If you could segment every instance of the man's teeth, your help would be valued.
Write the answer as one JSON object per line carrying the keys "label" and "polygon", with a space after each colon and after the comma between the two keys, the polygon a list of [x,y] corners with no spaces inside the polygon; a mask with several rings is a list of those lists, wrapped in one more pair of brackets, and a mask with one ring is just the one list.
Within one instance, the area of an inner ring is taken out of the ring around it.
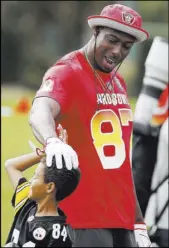
{"label": "man's teeth", "polygon": [[107,58],[108,62],[111,63],[111,64],[117,62],[113,59]]}

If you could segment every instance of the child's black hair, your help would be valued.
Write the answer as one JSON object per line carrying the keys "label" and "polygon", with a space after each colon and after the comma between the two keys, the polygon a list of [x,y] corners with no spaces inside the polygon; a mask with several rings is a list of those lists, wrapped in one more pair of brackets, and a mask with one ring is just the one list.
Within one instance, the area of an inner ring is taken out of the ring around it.
{"label": "child's black hair", "polygon": [[[74,169],[68,170],[65,165],[65,162],[63,156],[62,157],[63,168],[61,169],[57,169],[56,164],[55,157],[53,158],[51,167],[47,167],[45,164],[44,175],[44,181],[45,183],[54,182],[56,187],[56,201],[60,201],[62,200],[71,194],[76,188],[79,182],[81,174],[79,167],[78,169]],[[45,159],[43,158],[42,160],[44,164]]]}

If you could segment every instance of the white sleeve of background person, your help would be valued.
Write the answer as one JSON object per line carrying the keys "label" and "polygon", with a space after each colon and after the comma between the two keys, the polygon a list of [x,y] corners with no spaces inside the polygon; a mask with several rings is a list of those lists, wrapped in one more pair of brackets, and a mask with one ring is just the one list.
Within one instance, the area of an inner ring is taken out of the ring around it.
{"label": "white sleeve of background person", "polygon": [[135,110],[134,121],[141,124],[145,125],[149,124],[150,121],[152,116],[152,112],[153,110],[157,105],[158,98],[154,96],[153,98],[150,93],[145,93],[143,89],[147,87],[151,87],[153,92],[153,89],[157,91],[159,90],[163,91],[165,89],[166,85],[168,82],[168,42],[161,37],[155,37],[153,41],[147,57],[145,63],[145,74],[144,74],[142,91],[140,94],[136,104]]}
{"label": "white sleeve of background person", "polygon": [[[160,182],[167,176],[169,172],[168,163],[168,119],[166,119],[166,120],[162,126],[160,131],[158,147],[157,154],[157,162],[155,168],[155,169],[152,180],[152,190],[156,188],[159,183]],[[169,196],[169,192],[168,183],[169,183],[168,178],[159,188],[156,194],[153,194],[150,199],[149,202],[146,213],[145,218],[146,224],[150,227],[153,223],[153,215],[157,214],[158,215],[167,201]],[[158,223],[158,228],[164,229],[168,229],[169,227],[168,218],[169,206],[168,206],[161,217],[159,222]]]}

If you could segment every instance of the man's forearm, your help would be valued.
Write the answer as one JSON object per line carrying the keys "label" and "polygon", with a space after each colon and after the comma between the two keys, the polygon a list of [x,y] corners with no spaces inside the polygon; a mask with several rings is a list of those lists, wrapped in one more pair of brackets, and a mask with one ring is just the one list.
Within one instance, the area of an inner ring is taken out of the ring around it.
{"label": "man's forearm", "polygon": [[32,109],[30,116],[30,125],[35,136],[38,140],[40,143],[45,144],[46,139],[52,137],[57,137],[57,135],[55,129],[55,122],[52,113],[49,108],[48,106],[44,105],[43,108],[39,108],[37,109],[36,107]]}

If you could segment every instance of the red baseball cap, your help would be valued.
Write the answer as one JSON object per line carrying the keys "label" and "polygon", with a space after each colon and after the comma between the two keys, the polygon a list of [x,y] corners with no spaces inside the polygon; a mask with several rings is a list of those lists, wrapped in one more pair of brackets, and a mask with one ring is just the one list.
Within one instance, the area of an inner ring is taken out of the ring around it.
{"label": "red baseball cap", "polygon": [[89,16],[87,20],[90,27],[93,28],[97,26],[102,26],[107,27],[127,33],[136,38],[136,42],[142,42],[147,39],[148,39],[149,35],[147,31],[142,28],[142,19],[140,15],[135,11],[129,7],[119,4],[112,4],[114,5],[109,5],[103,8],[103,9],[100,14],[100,15]]}

